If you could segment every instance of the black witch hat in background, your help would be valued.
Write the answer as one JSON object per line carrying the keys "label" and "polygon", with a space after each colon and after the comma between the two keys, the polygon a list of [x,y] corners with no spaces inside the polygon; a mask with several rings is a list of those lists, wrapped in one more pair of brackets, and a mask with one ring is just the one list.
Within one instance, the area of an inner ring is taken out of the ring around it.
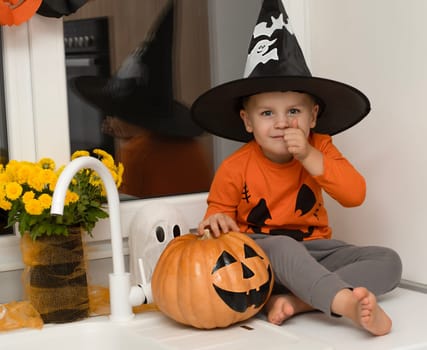
{"label": "black witch hat in background", "polygon": [[71,82],[71,86],[81,98],[102,111],[105,115],[117,117],[125,121],[164,135],[183,137],[192,137],[200,135],[203,131],[192,121],[189,108],[173,99],[173,74],[172,70],[174,15],[174,3],[170,1],[154,24],[143,42],[124,60],[116,74],[109,78],[104,78],[92,76],[84,76],[73,78]]}
{"label": "black witch hat in background", "polygon": [[89,1],[87,0],[43,0],[37,12],[40,15],[48,17],[52,17],[59,18],[63,16],[67,16],[77,11],[81,7]]}
{"label": "black witch hat in background", "polygon": [[233,140],[247,142],[253,138],[252,134],[247,132],[241,119],[239,113],[242,97],[264,92],[277,91],[296,91],[309,93],[316,99],[320,106],[320,111],[314,131],[332,135],[339,133],[353,126],[365,117],[370,112],[370,103],[366,96],[360,91],[353,87],[340,82],[312,76],[306,64],[300,47],[294,34],[284,7],[282,0],[264,0],[253,34],[248,53],[244,78],[220,85],[209,90],[200,96],[192,105],[192,116],[194,121],[205,130],[219,136]]}

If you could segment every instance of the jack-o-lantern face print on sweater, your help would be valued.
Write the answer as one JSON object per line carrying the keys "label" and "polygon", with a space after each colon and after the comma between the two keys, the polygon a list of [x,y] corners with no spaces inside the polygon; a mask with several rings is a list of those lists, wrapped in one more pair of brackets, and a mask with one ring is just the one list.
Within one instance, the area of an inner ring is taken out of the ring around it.
{"label": "jack-o-lantern face print on sweater", "polygon": [[[262,227],[266,226],[266,222],[268,219],[272,219],[266,199],[262,198],[250,212],[247,218],[247,222],[250,224],[250,228],[254,233],[262,233]],[[303,184],[299,190],[297,195],[294,212],[296,216],[301,216],[311,212],[316,206],[317,201],[314,193],[307,184]],[[297,240],[302,241],[303,239],[312,235],[314,228],[313,226],[309,226],[306,232],[299,229],[290,229],[284,228],[270,229],[268,233],[274,235],[284,235],[292,237]],[[312,215],[316,216],[319,209],[317,209]],[[245,187],[247,192],[247,184]]]}

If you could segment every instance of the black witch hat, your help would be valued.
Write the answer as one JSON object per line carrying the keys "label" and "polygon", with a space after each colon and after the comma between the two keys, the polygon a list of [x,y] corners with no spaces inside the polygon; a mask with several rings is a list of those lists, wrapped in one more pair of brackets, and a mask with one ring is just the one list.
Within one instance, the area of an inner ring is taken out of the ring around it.
{"label": "black witch hat", "polygon": [[244,78],[226,83],[213,88],[201,95],[192,105],[192,116],[194,121],[204,129],[216,135],[233,140],[246,142],[253,138],[252,134],[247,132],[239,115],[242,98],[259,93],[275,91],[295,91],[308,93],[314,97],[320,106],[320,111],[314,131],[332,135],[342,132],[362,120],[370,112],[370,103],[366,96],[360,91],[353,87],[337,81],[312,76],[306,64],[302,52],[289,22],[282,0],[264,0],[253,34],[248,53]]}
{"label": "black witch hat", "polygon": [[71,86],[79,96],[102,111],[106,115],[118,117],[128,122],[164,135],[183,137],[192,137],[200,135],[203,131],[192,121],[189,108],[173,99],[172,65],[173,31],[174,21],[174,4],[170,1],[140,46],[135,49],[124,61],[115,75],[109,78],[90,76],[82,76],[71,79]]}

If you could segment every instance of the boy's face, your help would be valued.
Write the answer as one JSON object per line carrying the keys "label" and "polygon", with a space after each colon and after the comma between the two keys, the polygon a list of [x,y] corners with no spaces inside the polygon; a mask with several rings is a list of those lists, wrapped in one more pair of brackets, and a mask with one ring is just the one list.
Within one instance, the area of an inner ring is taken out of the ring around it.
{"label": "boy's face", "polygon": [[240,115],[248,132],[253,134],[255,139],[260,146],[266,157],[275,162],[289,162],[292,158],[292,154],[289,153],[283,138],[285,129],[290,128],[299,128],[303,133],[307,139],[311,130],[316,124],[319,107],[310,95],[303,93],[288,91],[286,92],[269,92],[257,94],[249,97],[240,112]]}

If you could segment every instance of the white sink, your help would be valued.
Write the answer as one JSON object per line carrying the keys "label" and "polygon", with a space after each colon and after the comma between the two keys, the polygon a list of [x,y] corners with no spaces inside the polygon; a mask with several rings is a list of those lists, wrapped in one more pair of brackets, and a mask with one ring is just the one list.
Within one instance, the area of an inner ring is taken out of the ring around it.
{"label": "white sink", "polygon": [[134,320],[124,323],[111,322],[107,317],[95,317],[77,322],[59,325],[47,325],[41,330],[28,330],[24,329],[0,334],[0,349],[11,350],[77,350],[92,350],[96,349],[109,350],[124,349],[128,350],[141,349],[153,350],[160,349],[213,349],[254,350],[264,349],[311,350],[315,349],[326,350],[332,350],[331,346],[313,339],[300,337],[288,332],[282,327],[278,327],[256,318],[224,329],[206,330],[200,330],[178,324],[168,319],[159,312],[146,312],[136,316]]}

